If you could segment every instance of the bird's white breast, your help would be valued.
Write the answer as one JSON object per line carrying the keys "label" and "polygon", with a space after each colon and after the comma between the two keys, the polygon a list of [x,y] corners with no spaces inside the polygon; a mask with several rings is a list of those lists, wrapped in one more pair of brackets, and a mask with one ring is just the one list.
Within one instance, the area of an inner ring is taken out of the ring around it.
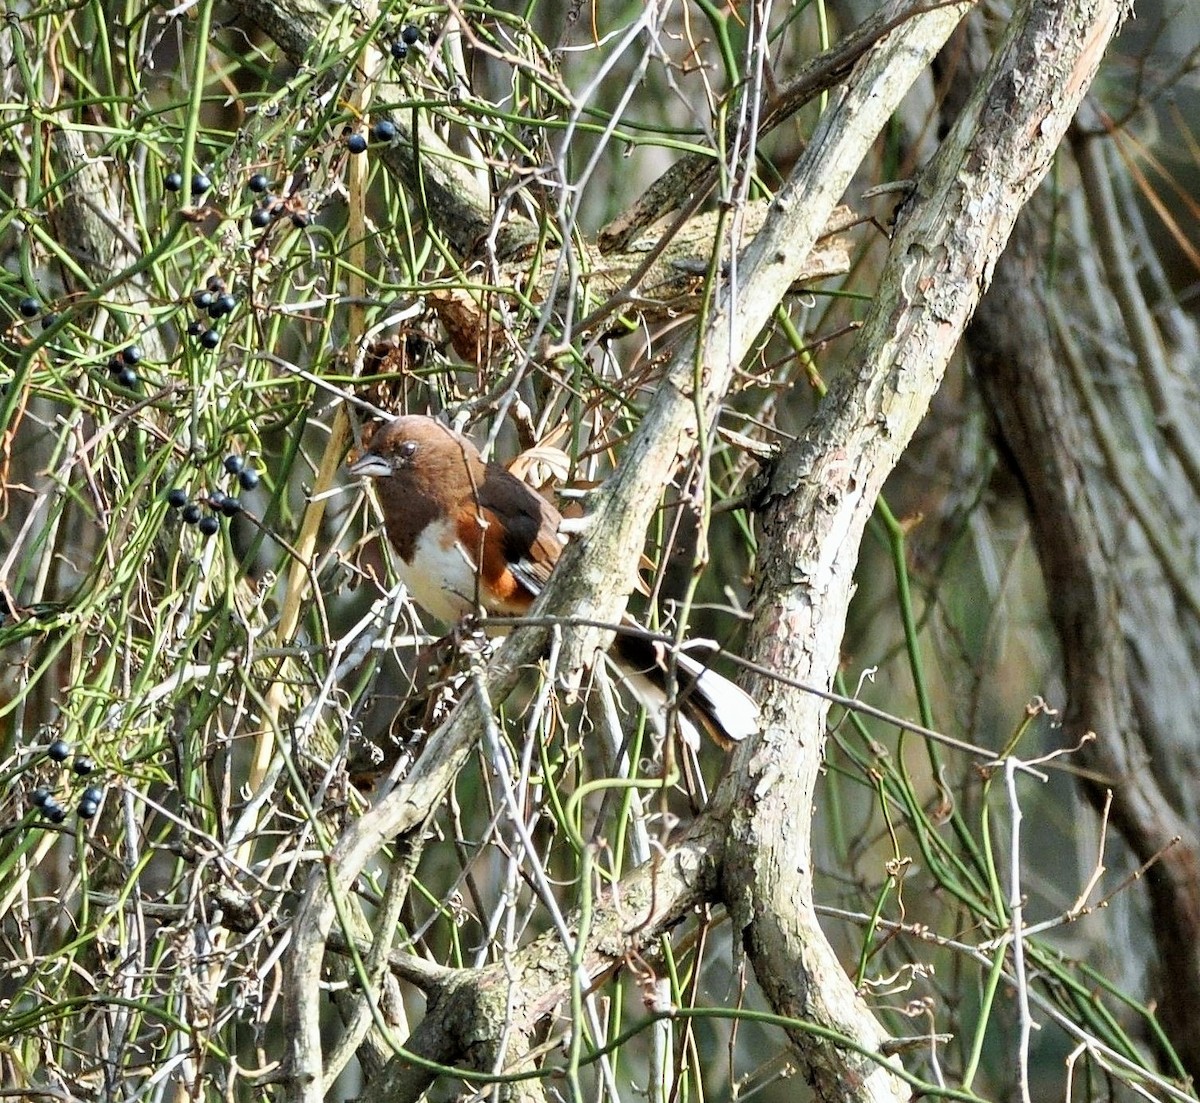
{"label": "bird's white breast", "polygon": [[411,561],[407,562],[397,557],[398,574],[414,601],[433,617],[451,625],[478,608],[481,603],[478,591],[479,579],[475,563],[460,543],[451,523],[434,523],[427,525],[417,539]]}

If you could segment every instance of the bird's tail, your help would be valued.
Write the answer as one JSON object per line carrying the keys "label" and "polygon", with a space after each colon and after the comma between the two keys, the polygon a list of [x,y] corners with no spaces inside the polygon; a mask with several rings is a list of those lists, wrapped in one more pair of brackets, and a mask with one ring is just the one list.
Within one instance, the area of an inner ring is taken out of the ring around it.
{"label": "bird's tail", "polygon": [[[688,641],[683,648],[670,651],[661,643],[633,634],[618,632],[611,654],[632,692],[647,709],[657,727],[665,729],[670,704],[677,705],[679,724],[685,738],[694,745],[698,745],[698,735],[701,730],[725,751],[759,730],[759,708],[748,693],[707,665],[717,645],[711,640]],[[697,650],[706,654],[704,659],[696,657]]]}

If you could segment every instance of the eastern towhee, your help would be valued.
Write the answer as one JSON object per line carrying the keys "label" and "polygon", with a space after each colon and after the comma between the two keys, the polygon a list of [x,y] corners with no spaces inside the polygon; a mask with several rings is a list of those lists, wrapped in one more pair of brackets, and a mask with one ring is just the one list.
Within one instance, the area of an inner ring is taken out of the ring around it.
{"label": "eastern towhee", "polygon": [[[560,512],[525,483],[496,463],[485,463],[473,442],[429,416],[401,416],[364,433],[364,450],[350,467],[351,474],[374,478],[388,536],[398,555],[397,572],[411,595],[428,613],[450,624],[480,610],[496,615],[521,615],[529,608],[556,564],[563,548]],[[758,730],[758,706],[742,689],[681,649],[674,654],[680,726],[693,741],[698,727],[725,748]],[[665,715],[669,672],[662,649],[640,636],[618,633],[612,650],[619,668],[661,729]]]}

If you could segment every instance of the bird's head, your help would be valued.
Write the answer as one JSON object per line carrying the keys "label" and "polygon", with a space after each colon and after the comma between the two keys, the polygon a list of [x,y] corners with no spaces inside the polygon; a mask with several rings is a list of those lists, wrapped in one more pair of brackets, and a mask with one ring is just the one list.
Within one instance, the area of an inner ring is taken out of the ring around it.
{"label": "bird's head", "polygon": [[363,432],[361,449],[349,468],[350,473],[359,477],[384,478],[423,468],[435,469],[449,462],[461,465],[466,457],[468,461],[478,454],[471,442],[433,418],[419,415],[408,415],[366,426]]}

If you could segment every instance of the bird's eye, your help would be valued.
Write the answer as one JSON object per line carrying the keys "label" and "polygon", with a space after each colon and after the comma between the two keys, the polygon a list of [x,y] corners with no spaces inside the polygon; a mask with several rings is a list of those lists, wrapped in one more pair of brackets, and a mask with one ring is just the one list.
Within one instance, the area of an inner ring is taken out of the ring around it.
{"label": "bird's eye", "polygon": [[416,453],[418,445],[416,441],[412,440],[406,440],[399,446],[398,451],[399,458],[405,461],[410,461]]}

